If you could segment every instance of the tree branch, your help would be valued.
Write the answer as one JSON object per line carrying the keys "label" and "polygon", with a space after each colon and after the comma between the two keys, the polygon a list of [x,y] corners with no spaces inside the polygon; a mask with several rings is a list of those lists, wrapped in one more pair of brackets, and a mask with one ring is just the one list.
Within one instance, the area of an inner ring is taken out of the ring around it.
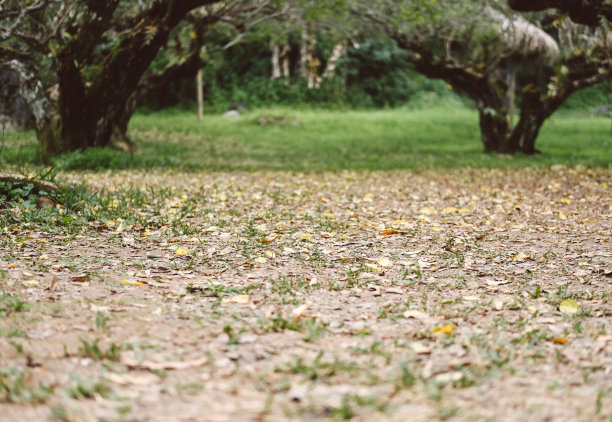
{"label": "tree branch", "polygon": [[598,26],[600,17],[605,17],[608,21],[612,21],[612,4],[606,3],[602,0],[509,0],[508,3],[511,8],[518,11],[541,11],[550,8],[555,8],[568,15],[574,22],[592,26]]}

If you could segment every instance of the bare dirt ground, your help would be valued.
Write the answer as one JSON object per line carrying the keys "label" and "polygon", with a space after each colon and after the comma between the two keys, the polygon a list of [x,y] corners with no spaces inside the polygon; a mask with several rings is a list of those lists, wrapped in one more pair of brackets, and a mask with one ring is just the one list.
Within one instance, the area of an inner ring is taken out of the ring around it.
{"label": "bare dirt ground", "polygon": [[0,262],[0,421],[282,421],[286,420],[427,421],[610,421],[612,413],[612,171],[556,168],[546,169],[317,174],[261,173],[148,173],[68,174],[69,179],[85,179],[92,189],[110,188],[105,210],[123,209],[128,217],[93,220],[70,233],[39,224],[4,228]]}

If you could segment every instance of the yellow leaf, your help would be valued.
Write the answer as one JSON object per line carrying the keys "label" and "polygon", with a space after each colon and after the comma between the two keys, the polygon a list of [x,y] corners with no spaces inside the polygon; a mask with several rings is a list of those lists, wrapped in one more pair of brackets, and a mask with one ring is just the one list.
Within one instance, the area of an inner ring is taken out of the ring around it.
{"label": "yellow leaf", "polygon": [[255,263],[263,264],[267,263],[267,259],[264,257],[261,256],[256,258],[252,261]]}
{"label": "yellow leaf", "polygon": [[528,255],[523,253],[519,253],[519,254],[511,258],[514,260],[519,261],[524,261],[527,259],[531,258],[531,255]]}
{"label": "yellow leaf", "polygon": [[461,213],[468,213],[471,211],[467,208],[460,208],[459,211]]}
{"label": "yellow leaf", "polygon": [[134,286],[141,286],[143,283],[139,281],[130,281],[125,279],[121,282],[124,284]]}
{"label": "yellow leaf", "polygon": [[392,261],[388,258],[384,257],[380,257],[377,262],[379,266],[386,268],[390,268],[394,265]]}
{"label": "yellow leaf", "polygon": [[250,299],[249,295],[238,295],[233,297],[228,301],[231,303],[242,304],[246,304],[248,303]]}
{"label": "yellow leaf", "polygon": [[551,340],[553,343],[558,344],[565,344],[569,341],[565,338],[563,337],[559,337]]}
{"label": "yellow leaf", "polygon": [[370,203],[373,202],[373,194],[371,193],[369,193],[365,195],[362,200],[364,202]]}
{"label": "yellow leaf", "polygon": [[175,254],[180,256],[189,254],[189,252],[186,248],[180,247],[175,250]]}
{"label": "yellow leaf", "polygon": [[562,301],[559,306],[559,310],[564,314],[568,315],[572,315],[577,313],[579,309],[579,306],[577,302],[572,299],[567,299],[563,301]]}
{"label": "yellow leaf", "polygon": [[465,301],[479,301],[479,297],[475,296],[464,296],[461,298]]}
{"label": "yellow leaf", "polygon": [[561,212],[559,212],[558,215],[559,219],[562,220],[566,220],[567,218],[565,214]]}
{"label": "yellow leaf", "polygon": [[561,199],[560,202],[564,204],[569,204],[571,202],[570,198],[565,197]]}
{"label": "yellow leaf", "polygon": [[444,209],[443,208],[443,213],[447,214],[456,213],[458,211],[457,208],[453,207],[448,207]]}
{"label": "yellow leaf", "polygon": [[451,336],[456,329],[455,325],[451,323],[452,324],[447,324],[433,328],[432,333],[435,334],[444,334],[448,336]]}
{"label": "yellow leaf", "polygon": [[276,257],[276,253],[274,251],[270,250],[266,250],[265,252],[264,250],[264,254],[268,257],[270,258],[274,258]]}
{"label": "yellow leaf", "polygon": [[300,240],[309,240],[311,239],[311,235],[309,234],[303,234],[300,236]]}

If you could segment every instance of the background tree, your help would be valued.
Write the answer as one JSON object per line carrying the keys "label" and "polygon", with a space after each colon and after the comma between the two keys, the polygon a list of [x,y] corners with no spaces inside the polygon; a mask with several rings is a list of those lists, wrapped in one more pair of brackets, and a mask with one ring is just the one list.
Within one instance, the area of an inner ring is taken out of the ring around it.
{"label": "background tree", "polygon": [[511,8],[517,11],[542,11],[551,8],[556,8],[561,12],[569,15],[570,19],[577,23],[593,26],[600,25],[602,17],[608,21],[612,21],[612,3],[604,0],[513,0],[509,0],[509,4]]}
{"label": "background tree", "polygon": [[[369,5],[356,4],[356,13],[379,23],[399,45],[412,53],[408,58],[418,71],[429,77],[442,79],[472,98],[478,111],[483,145],[486,152],[520,152],[531,154],[536,152],[535,141],[543,123],[575,91],[612,77],[611,51],[607,41],[608,32],[577,25],[561,18],[550,20],[545,14],[534,15],[532,22],[506,10],[501,2],[466,2],[447,0],[436,2],[416,2],[406,6],[406,2],[382,1],[375,10]],[[509,89],[513,80],[511,74],[519,70],[520,100],[518,124],[514,125],[510,116],[514,101]]]}
{"label": "background tree", "polygon": [[[95,146],[107,146],[116,132],[125,133],[127,122],[145,87],[150,87],[160,80],[201,66],[199,46],[205,30],[217,21],[246,12],[261,12],[274,4],[272,0],[237,0],[228,2],[216,0],[149,0],[129,1],[111,0],[102,2],[91,0],[68,2],[56,0],[40,0],[27,2],[8,0],[0,11],[0,66],[10,68],[19,74],[21,82],[21,92],[31,108],[36,122],[36,129],[42,159],[46,160],[59,153]],[[180,63],[172,63],[163,72],[149,74],[149,83],[140,83],[161,49],[167,46],[179,24],[186,19],[193,24],[193,39]]]}

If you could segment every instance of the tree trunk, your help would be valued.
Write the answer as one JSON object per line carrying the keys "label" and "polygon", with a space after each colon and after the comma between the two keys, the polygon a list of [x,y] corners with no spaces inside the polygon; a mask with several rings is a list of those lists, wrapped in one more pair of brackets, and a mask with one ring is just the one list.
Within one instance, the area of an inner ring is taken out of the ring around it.
{"label": "tree trunk", "polygon": [[346,52],[348,43],[346,40],[345,42],[337,44],[334,47],[331,55],[328,60],[324,71],[322,75],[322,79],[328,79],[332,78],[335,74],[336,69],[338,62],[341,58]]}
{"label": "tree trunk", "polygon": [[199,69],[196,76],[196,88],[197,104],[198,110],[197,108],[198,120],[202,120],[203,118],[203,90],[202,75],[202,71],[203,70]]}
{"label": "tree trunk", "polygon": [[281,77],[280,54],[280,48],[278,44],[276,43],[272,43],[272,56],[271,61],[272,69],[272,73],[271,77],[274,79],[278,79]]}
{"label": "tree trunk", "polygon": [[535,154],[540,152],[535,147],[535,143],[536,139],[545,119],[537,115],[527,115],[521,117],[511,136],[510,143],[514,151],[519,151],[525,154],[530,155]]}
{"label": "tree trunk", "polygon": [[528,155],[539,153],[535,148],[535,142],[540,129],[544,122],[563,101],[558,99],[541,99],[539,89],[534,85],[527,85],[523,91],[523,97],[521,103],[521,110],[519,120],[510,137],[510,143],[514,151],[521,152]]}
{"label": "tree trunk", "polygon": [[509,142],[509,136],[510,130],[504,109],[500,107],[492,107],[486,104],[478,103],[479,121],[481,136],[484,148],[484,152],[489,153],[508,153],[512,152]]}
{"label": "tree trunk", "polygon": [[307,79],[309,72],[309,61],[308,57],[310,49],[310,38],[306,30],[307,29],[303,29],[301,37],[300,53],[299,66],[299,70],[298,74],[303,78]]}

